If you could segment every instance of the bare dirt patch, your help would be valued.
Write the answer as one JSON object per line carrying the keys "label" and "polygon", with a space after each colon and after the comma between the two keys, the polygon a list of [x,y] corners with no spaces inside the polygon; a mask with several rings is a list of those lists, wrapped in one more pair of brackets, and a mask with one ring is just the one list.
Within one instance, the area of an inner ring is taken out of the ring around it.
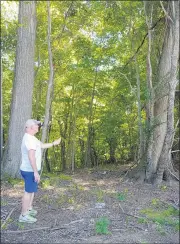
{"label": "bare dirt patch", "polygon": [[148,184],[140,184],[127,179],[122,181],[120,173],[117,171],[108,170],[104,171],[92,170],[87,171],[83,170],[64,178],[59,176],[53,177],[48,176],[43,178],[34,202],[34,208],[38,210],[38,221],[34,224],[23,224],[18,222],[18,218],[21,210],[21,199],[23,192],[23,185],[19,184],[11,185],[4,181],[1,186],[1,243],[145,243],[179,243],[179,232],[178,227],[179,215],[177,214],[179,197],[179,184],[175,181],[171,186],[163,185],[158,188]]}

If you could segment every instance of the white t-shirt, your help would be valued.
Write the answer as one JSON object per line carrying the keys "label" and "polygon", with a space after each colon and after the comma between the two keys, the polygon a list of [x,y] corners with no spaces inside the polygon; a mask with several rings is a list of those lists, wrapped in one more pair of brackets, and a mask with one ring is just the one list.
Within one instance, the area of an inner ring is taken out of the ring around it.
{"label": "white t-shirt", "polygon": [[35,155],[37,168],[38,172],[41,168],[41,143],[36,137],[31,135],[27,133],[25,133],[23,137],[22,143],[21,146],[22,162],[20,168],[20,170],[28,172],[33,172],[33,169],[30,162],[28,155],[28,151],[32,149],[35,150]]}

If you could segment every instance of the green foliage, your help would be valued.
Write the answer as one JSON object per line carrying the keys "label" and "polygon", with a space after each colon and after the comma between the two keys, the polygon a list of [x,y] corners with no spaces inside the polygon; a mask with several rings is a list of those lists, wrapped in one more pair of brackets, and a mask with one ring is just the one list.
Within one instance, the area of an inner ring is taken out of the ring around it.
{"label": "green foliage", "polygon": [[9,218],[6,223],[2,228],[3,229],[7,229],[7,226],[14,221],[12,218]]}
{"label": "green foliage", "polygon": [[138,223],[148,223],[148,220],[144,218],[139,218],[138,221]]}
{"label": "green foliage", "polygon": [[8,202],[2,199],[1,200],[1,206],[7,206],[8,204]]}
{"label": "green foliage", "polygon": [[[85,155],[89,133],[89,124],[94,128],[90,140],[90,147],[95,154],[91,153],[91,167],[96,154],[98,161],[98,165],[102,165],[113,156],[118,162],[133,160],[138,142],[136,79],[135,65],[132,61],[124,68],[139,46],[141,46],[137,59],[140,67],[141,93],[141,103],[146,104],[151,99],[151,95],[146,86],[146,65],[147,45],[146,40],[142,46],[140,45],[147,31],[147,27],[143,16],[144,8],[142,2],[130,1],[125,2],[111,1],[73,1],[73,5],[68,1],[51,1],[51,38],[54,74],[54,87],[52,107],[51,126],[49,140],[51,141],[60,136],[64,136],[64,153],[60,146],[53,149],[48,149],[48,158],[51,165],[51,170],[61,170],[64,163],[69,169],[74,159],[77,168],[85,166]],[[49,77],[49,61],[47,43],[47,5],[42,1],[37,1],[36,7],[37,13],[37,26],[35,56],[35,77],[33,93],[32,116],[43,121],[46,101],[47,86]],[[2,34],[3,66],[3,109],[4,139],[6,144],[7,139],[14,72],[14,67],[17,30],[17,11],[16,19],[8,18],[3,14],[1,36]],[[157,24],[155,31],[152,49],[152,66],[155,71],[156,64],[163,39],[157,32],[163,33],[164,29],[162,24]],[[144,130],[148,137],[153,128],[149,128],[145,121],[145,112],[141,111],[142,121],[145,128]],[[13,6],[13,1],[8,1],[8,7],[3,3],[3,13],[10,14]],[[43,187],[48,187],[52,184],[58,184],[58,179],[52,178],[54,183],[50,180],[43,181]],[[155,19],[158,19],[162,9],[156,4]],[[60,175],[59,180],[71,180],[70,176]],[[109,168],[114,167],[110,161]],[[89,105],[92,104],[92,112]],[[38,137],[41,138],[41,132]]]}
{"label": "green foliage", "polygon": [[103,217],[99,219],[98,219],[95,224],[95,229],[97,234],[110,234],[110,231],[109,233],[108,229],[110,222],[107,217]]}
{"label": "green foliage", "polygon": [[25,226],[24,227],[24,223],[22,223],[18,222],[17,224],[18,228],[23,230]]}
{"label": "green foliage", "polygon": [[93,192],[96,196],[97,198],[97,202],[104,202],[104,194],[103,190],[99,189],[101,188],[97,188],[93,190]]}
{"label": "green foliage", "polygon": [[118,193],[117,195],[117,199],[120,201],[124,201],[126,199],[126,195],[123,193]]}
{"label": "green foliage", "polygon": [[[162,207],[162,204],[161,206],[158,200],[158,204],[153,198],[152,205],[156,207],[156,209],[152,208],[147,208],[140,211],[142,213],[146,215],[147,217],[147,219],[151,220],[157,224],[161,226],[170,226],[174,228],[177,232],[179,229],[179,211],[173,207],[172,206]],[[154,203],[155,201],[155,205]]]}
{"label": "green foliage", "polygon": [[60,182],[63,181],[68,181],[72,180],[72,177],[68,175],[62,174],[57,175],[53,173],[45,173],[45,175],[44,173],[40,183],[42,187],[42,188],[46,189],[52,187],[50,186],[56,187],[54,186],[59,186]]}
{"label": "green foliage", "polygon": [[24,181],[21,179],[12,178],[12,177],[7,174],[4,174],[4,178],[3,179],[9,183],[9,184],[13,186],[18,184],[19,185],[24,185]]}

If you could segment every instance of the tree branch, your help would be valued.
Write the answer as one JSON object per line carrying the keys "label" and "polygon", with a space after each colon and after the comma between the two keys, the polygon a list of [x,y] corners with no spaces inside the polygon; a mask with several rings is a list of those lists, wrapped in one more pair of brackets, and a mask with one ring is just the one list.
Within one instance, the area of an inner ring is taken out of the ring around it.
{"label": "tree branch", "polygon": [[[143,45],[147,36],[148,36],[148,32],[147,32],[144,37],[140,45],[137,49],[135,53],[128,61],[124,66],[123,71],[129,63],[133,60],[135,56],[139,51],[140,49]],[[154,29],[159,22],[163,19],[164,19],[164,16],[159,19],[158,20],[150,29],[150,30]]]}

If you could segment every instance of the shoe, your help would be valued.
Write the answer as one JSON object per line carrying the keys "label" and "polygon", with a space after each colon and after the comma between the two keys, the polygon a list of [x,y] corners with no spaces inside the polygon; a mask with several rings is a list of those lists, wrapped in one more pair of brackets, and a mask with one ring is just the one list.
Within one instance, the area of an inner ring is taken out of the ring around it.
{"label": "shoe", "polygon": [[31,216],[36,216],[37,214],[37,210],[33,209],[29,209],[31,210],[28,210],[28,214]]}
{"label": "shoe", "polygon": [[34,223],[38,220],[37,219],[27,214],[23,216],[22,213],[19,217],[19,222],[33,223]]}

